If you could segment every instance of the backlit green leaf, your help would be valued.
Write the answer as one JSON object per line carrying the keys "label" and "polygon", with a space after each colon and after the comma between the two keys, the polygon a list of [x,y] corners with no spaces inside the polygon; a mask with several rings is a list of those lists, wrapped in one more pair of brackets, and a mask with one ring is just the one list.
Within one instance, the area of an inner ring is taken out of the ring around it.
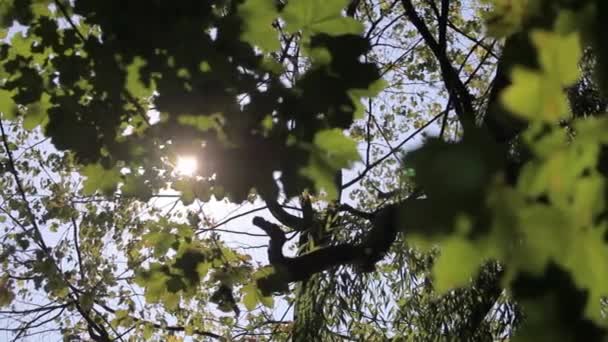
{"label": "backlit green leaf", "polygon": [[302,30],[307,34],[325,33],[331,35],[356,34],[362,33],[363,25],[352,18],[345,17],[341,14],[350,1],[348,0],[290,0],[282,13],[282,17],[287,21],[287,30],[292,33]]}
{"label": "backlit green leaf", "polygon": [[580,74],[578,63],[582,55],[580,39],[577,31],[564,36],[558,34],[542,31],[536,31],[531,34],[532,40],[537,49],[541,66],[544,71],[553,79],[561,85],[566,86],[573,84],[579,78]]}
{"label": "backlit green leaf", "polygon": [[314,146],[311,152],[311,158],[307,167],[302,169],[301,172],[315,182],[317,190],[325,190],[329,199],[336,198],[337,194],[334,178],[337,171],[343,168],[349,167],[355,162],[360,160],[356,142],[352,139],[344,135],[340,129],[332,129],[318,132],[315,136],[314,141]]}
{"label": "backlit green leaf", "polygon": [[278,15],[274,0],[248,0],[238,6],[238,12],[243,21],[244,28],[240,38],[244,41],[257,46],[266,51],[274,51],[280,49],[280,44],[278,38],[278,33],[272,26],[273,21],[277,19]]}
{"label": "backlit green leaf", "polygon": [[83,185],[83,192],[90,195],[95,193],[98,190],[105,194],[109,194],[115,191],[117,185],[120,180],[120,172],[115,169],[106,169],[99,164],[90,164],[82,168],[81,172],[86,178]]}

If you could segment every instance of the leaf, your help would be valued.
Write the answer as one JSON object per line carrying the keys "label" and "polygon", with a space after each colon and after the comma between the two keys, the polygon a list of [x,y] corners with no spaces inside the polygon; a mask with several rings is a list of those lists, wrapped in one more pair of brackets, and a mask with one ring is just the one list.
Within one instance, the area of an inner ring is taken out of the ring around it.
{"label": "leaf", "polygon": [[191,179],[183,179],[177,181],[173,183],[172,188],[176,190],[181,192],[181,200],[184,206],[187,206],[193,203],[196,197],[195,196],[194,188]]}
{"label": "leaf", "polygon": [[570,242],[576,235],[572,227],[571,220],[569,216],[559,209],[549,206],[537,204],[539,205],[529,205],[519,209],[517,213],[517,226],[519,234],[521,234],[522,243],[514,254],[513,265],[520,269],[533,274],[541,274],[544,270],[548,262],[552,260],[558,260],[559,256],[568,250]]}
{"label": "leaf", "polygon": [[444,293],[453,288],[466,285],[481,263],[477,249],[469,242],[463,239],[451,239],[441,244],[441,255],[437,260],[436,264],[433,269],[433,273],[435,281],[435,287],[439,294]]}
{"label": "leaf", "polygon": [[361,159],[358,151],[356,142],[343,134],[342,130],[336,128],[334,129],[319,131],[315,136],[314,141],[314,145],[324,152],[331,165],[337,167],[347,167],[352,163]]}
{"label": "leaf", "polygon": [[519,30],[526,16],[528,7],[528,0],[481,0],[492,5],[491,11],[484,14],[484,19],[490,34],[497,37],[502,37],[510,35]]}
{"label": "leaf", "polygon": [[3,115],[3,119],[11,120],[15,118],[17,108],[15,103],[12,98],[15,92],[8,91],[4,89],[0,89],[0,111]]}
{"label": "leaf", "polygon": [[588,290],[589,294],[585,311],[585,316],[593,320],[599,324],[606,324],[605,319],[602,314],[602,299],[608,296],[608,273],[603,269],[605,264],[608,259],[608,247],[605,242],[606,228],[594,227],[578,234],[573,241],[573,246],[567,250],[571,253],[562,253],[563,263],[569,266],[568,268],[572,273],[574,280],[578,287]]}
{"label": "leaf", "polygon": [[43,93],[39,102],[28,105],[25,114],[23,123],[23,127],[28,130],[32,130],[39,126],[45,127],[48,122],[48,110],[51,106],[50,101],[50,97],[47,93]]}
{"label": "leaf", "polygon": [[158,302],[161,298],[167,291],[166,283],[168,279],[167,275],[161,272],[156,270],[146,271],[139,274],[138,275],[135,280],[136,284],[146,289],[145,290],[144,296],[147,302],[152,303]]}
{"label": "leaf", "polygon": [[313,146],[309,163],[307,167],[300,170],[302,174],[314,181],[317,190],[325,190],[329,199],[335,199],[337,196],[337,191],[334,179],[336,172],[341,169],[349,167],[355,162],[360,160],[356,142],[352,139],[344,135],[340,129],[331,129],[318,132],[315,136]]}
{"label": "leaf", "polygon": [[577,182],[572,192],[573,194],[571,204],[571,215],[578,218],[577,220],[577,224],[582,227],[592,227],[594,218],[598,216],[603,211],[606,206],[606,201],[604,195],[603,189],[605,189],[605,178],[597,176],[595,177],[585,177]]}
{"label": "leaf", "polygon": [[287,4],[282,13],[282,17],[286,20],[287,24],[286,28],[288,32],[295,33],[300,30],[309,35],[323,33],[330,35],[359,34],[363,31],[363,25],[354,19],[342,16],[342,11],[348,4],[350,0],[292,0]]}
{"label": "leaf", "polygon": [[136,98],[145,98],[150,97],[153,93],[153,87],[149,87],[144,84],[141,80],[140,73],[140,69],[146,65],[146,61],[142,58],[138,56],[135,56],[131,64],[126,68],[127,73],[126,82],[126,89]]}
{"label": "leaf", "polygon": [[[463,236],[458,234],[444,239],[439,242],[440,250],[440,254],[435,263],[433,270],[433,276],[435,289],[439,294],[443,294],[452,289],[467,285],[476,273],[483,261],[489,257],[484,241],[470,241]],[[419,242],[423,246],[429,243]],[[418,241],[419,237],[412,237]]]}
{"label": "leaf", "polygon": [[114,192],[118,183],[120,180],[120,172],[115,169],[106,169],[99,164],[90,164],[81,169],[81,174],[86,177],[83,186],[83,192],[87,195],[92,195],[98,190],[107,195]]}
{"label": "leaf", "polygon": [[383,90],[388,86],[387,82],[382,79],[378,79],[371,84],[367,89],[350,89],[348,92],[349,98],[350,96],[352,102],[355,106],[354,119],[362,119],[365,114],[365,106],[360,102],[364,98],[372,98],[379,94]]}
{"label": "leaf", "polygon": [[204,277],[208,274],[209,270],[211,267],[211,263],[207,262],[201,262],[197,264],[196,270],[197,272],[200,278],[200,279],[204,279]]}
{"label": "leaf", "polygon": [[148,323],[146,323],[143,325],[143,329],[142,336],[145,340],[149,340],[152,338],[154,331],[154,326]]}
{"label": "leaf", "polygon": [[179,293],[167,292],[165,292],[162,298],[162,301],[167,309],[170,310],[175,310],[178,308],[180,301],[180,297]]}
{"label": "leaf", "polygon": [[243,300],[243,302],[248,311],[254,310],[258,302],[258,297],[256,293],[257,289],[254,284],[248,284],[242,288],[242,292],[244,293]]}
{"label": "leaf", "polygon": [[120,320],[124,318],[128,317],[129,313],[129,311],[127,310],[116,310],[114,314],[116,319]]}
{"label": "leaf", "polygon": [[0,307],[3,307],[7,306],[13,302],[14,296],[10,283],[5,277],[4,277],[0,279]]}
{"label": "leaf", "polygon": [[173,335],[169,335],[168,337],[167,335],[167,342],[183,342],[183,338],[178,336]]}
{"label": "leaf", "polygon": [[180,124],[193,127],[197,129],[202,132],[205,132],[211,129],[217,129],[221,128],[220,121],[222,119],[222,115],[219,113],[215,113],[210,115],[180,115],[177,120]]}
{"label": "leaf", "polygon": [[247,309],[247,310],[251,311],[255,309],[258,303],[262,303],[265,306],[271,308],[273,307],[273,300],[272,296],[264,297],[261,293],[259,289],[254,282],[243,286],[242,291],[243,295],[243,303]]}
{"label": "leaf", "polygon": [[116,328],[117,327],[128,327],[132,324],[133,320],[129,315],[129,310],[117,310],[113,313],[115,314],[115,318],[111,321],[112,326]]}
{"label": "leaf", "polygon": [[275,0],[248,0],[238,6],[238,14],[243,21],[243,30],[241,34],[241,40],[259,47],[265,51],[277,51],[280,47],[277,31],[272,26],[273,21],[278,18],[278,12],[275,6]]}
{"label": "leaf", "polygon": [[567,35],[560,35],[555,33],[544,31],[532,31],[531,38],[537,50],[542,70],[562,86],[568,86],[577,81],[580,75],[580,71],[578,64],[582,54],[581,44],[578,32],[574,32]]}
{"label": "leaf", "polygon": [[142,237],[145,245],[153,248],[155,257],[160,257],[165,256],[175,241],[176,240],[174,234],[163,232],[153,232],[146,234]]}
{"label": "leaf", "polygon": [[124,183],[120,189],[123,195],[130,197],[135,197],[139,199],[144,202],[146,202],[153,196],[152,190],[149,185],[145,183],[145,178],[140,176],[134,175],[129,175],[124,178]]}
{"label": "leaf", "polygon": [[25,33],[21,32],[17,32],[12,38],[10,43],[11,49],[14,53],[22,56],[27,57],[31,56],[31,51],[32,37],[28,37]]}
{"label": "leaf", "polygon": [[554,122],[562,118],[569,113],[569,108],[567,100],[560,84],[542,74],[542,73],[519,67],[515,67],[511,73],[512,83],[501,94],[501,102],[506,108],[515,114],[527,120],[534,121]]}

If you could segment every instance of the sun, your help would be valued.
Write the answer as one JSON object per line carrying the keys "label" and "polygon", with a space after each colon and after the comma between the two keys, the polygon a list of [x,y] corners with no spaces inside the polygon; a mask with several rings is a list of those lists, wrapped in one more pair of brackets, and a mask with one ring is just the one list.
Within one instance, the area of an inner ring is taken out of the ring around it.
{"label": "sun", "polygon": [[198,166],[198,163],[196,158],[192,156],[178,156],[174,170],[177,174],[185,176],[193,176],[197,170]]}

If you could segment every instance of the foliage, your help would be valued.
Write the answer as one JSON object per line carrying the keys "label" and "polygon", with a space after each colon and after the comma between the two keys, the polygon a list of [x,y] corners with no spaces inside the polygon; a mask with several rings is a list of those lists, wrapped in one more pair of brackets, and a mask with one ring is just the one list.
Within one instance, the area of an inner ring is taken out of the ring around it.
{"label": "foliage", "polygon": [[[50,329],[69,337],[82,336],[99,341],[122,339],[175,339],[190,335],[202,338],[244,340],[254,335],[274,340],[374,340],[441,339],[484,340],[511,337],[518,340],[599,339],[606,336],[605,306],[608,278],[602,270],[608,257],[606,202],[608,169],[605,107],[608,55],[601,22],[608,14],[606,1],[327,0],[105,1],[23,0],[0,4],[0,29],[7,37],[0,47],[1,177],[2,276],[0,286],[1,313],[17,322],[9,328],[19,338]],[[264,205],[221,221],[206,213],[205,206],[221,201]],[[267,255],[258,259],[228,242],[227,233],[262,237]],[[265,216],[245,220],[257,233],[225,230],[226,223],[263,209]],[[195,175],[180,175],[173,165],[184,154],[200,157]],[[283,306],[293,319],[272,316],[275,306]],[[168,211],[154,201],[173,197]]]}

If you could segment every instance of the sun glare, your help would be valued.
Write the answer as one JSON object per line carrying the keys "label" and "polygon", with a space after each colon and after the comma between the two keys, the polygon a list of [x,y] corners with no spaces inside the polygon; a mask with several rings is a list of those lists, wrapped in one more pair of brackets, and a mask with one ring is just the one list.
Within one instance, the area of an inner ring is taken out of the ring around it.
{"label": "sun glare", "polygon": [[197,170],[197,158],[190,156],[179,156],[176,163],[175,170],[179,175],[189,176],[193,176]]}

